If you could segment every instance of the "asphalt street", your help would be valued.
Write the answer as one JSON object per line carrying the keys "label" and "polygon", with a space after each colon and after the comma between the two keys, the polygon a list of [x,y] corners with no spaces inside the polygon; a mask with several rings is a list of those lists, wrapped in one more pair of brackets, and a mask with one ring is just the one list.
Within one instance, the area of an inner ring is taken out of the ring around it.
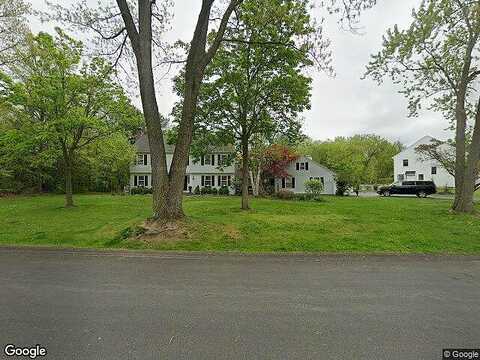
{"label": "asphalt street", "polygon": [[442,348],[480,348],[480,257],[376,256],[261,256],[69,251],[0,248],[0,358],[15,359],[4,354],[4,345],[29,346],[39,344],[47,349],[46,359],[124,360],[129,359],[394,359],[402,360],[441,359]]}

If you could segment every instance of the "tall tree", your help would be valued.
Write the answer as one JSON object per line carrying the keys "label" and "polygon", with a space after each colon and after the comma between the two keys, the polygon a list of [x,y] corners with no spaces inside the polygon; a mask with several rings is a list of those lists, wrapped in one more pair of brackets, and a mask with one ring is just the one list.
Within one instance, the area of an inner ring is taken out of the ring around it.
{"label": "tall tree", "polygon": [[[320,35],[319,29],[313,24],[308,12],[308,1],[256,0],[246,0],[238,10],[231,26],[227,30],[224,46],[220,49],[205,74],[205,79],[200,95],[197,119],[199,126],[210,132],[216,133],[225,140],[233,139],[238,146],[241,155],[242,173],[242,209],[249,209],[248,196],[251,141],[254,137],[270,138],[280,133],[298,132],[300,128],[298,120],[298,114],[309,107],[311,79],[304,74],[304,69],[313,65],[314,60],[323,68],[329,68],[329,54],[325,49],[328,45]],[[316,54],[315,58],[310,57],[312,53]]]}
{"label": "tall tree", "polygon": [[376,135],[356,135],[348,138],[342,137],[338,137],[333,140],[322,141],[304,144],[298,149],[302,152],[311,155],[314,160],[328,167],[336,172],[338,181],[346,185],[355,187],[361,184],[375,184],[388,182],[393,180],[393,166],[392,157],[402,150],[401,145],[397,143],[392,143],[387,140]]}
{"label": "tall tree", "polygon": [[[168,18],[168,9],[171,4],[170,0],[157,1],[153,0],[115,0],[115,5],[111,2],[91,9],[85,0],[81,0],[71,10],[58,5],[52,5],[56,13],[54,18],[91,32],[96,37],[95,45],[109,49],[102,52],[107,56],[115,56],[114,63],[119,64],[122,56],[133,54],[138,74],[140,92],[152,157],[153,215],[154,219],[168,220],[183,217],[182,198],[183,184],[194,127],[198,96],[206,67],[210,63],[220,46],[231,15],[244,0],[229,0],[224,7],[220,5],[216,12],[216,16],[211,16],[216,0],[202,0],[200,12],[196,24],[192,40],[188,46],[188,54],[185,64],[183,101],[176,145],[170,172],[167,171],[164,137],[156,96],[152,56],[154,47],[161,48],[161,34]],[[334,13],[341,10],[343,18],[353,21],[362,10],[373,5],[376,0],[346,0],[338,3],[337,0],[331,0],[329,10]],[[207,48],[207,38],[213,23],[218,25]]]}
{"label": "tall tree", "polygon": [[83,45],[70,37],[58,28],[56,38],[42,32],[37,36],[30,35],[27,44],[16,53],[18,61],[10,67],[11,77],[4,73],[0,73],[1,100],[21,113],[21,119],[14,127],[11,133],[30,134],[24,140],[28,142],[33,134],[39,143],[39,152],[53,152],[61,155],[65,180],[66,207],[73,206],[72,176],[75,163],[80,150],[100,139],[119,131],[141,125],[141,114],[133,107],[121,88],[115,83],[111,66],[102,59],[96,58],[89,63],[81,65]]}
{"label": "tall tree", "polygon": [[[412,13],[413,22],[407,30],[400,30],[396,27],[388,31],[384,39],[383,50],[374,56],[367,68],[367,75],[380,82],[387,75],[403,87],[402,93],[407,97],[412,115],[416,115],[422,104],[426,102],[433,109],[441,112],[452,122],[456,132],[455,141],[456,150],[455,173],[455,200],[452,207],[456,212],[472,212],[474,208],[473,197],[476,169],[480,155],[480,100],[478,81],[480,74],[480,0],[423,0],[418,9]],[[473,133],[469,136],[469,124],[473,124]]]}
{"label": "tall tree", "polygon": [[[226,28],[231,14],[243,0],[230,0],[220,15],[217,30],[209,47],[207,47],[207,38],[211,24],[211,15],[215,0],[203,0],[193,36],[188,48],[188,54],[185,64],[185,89],[180,122],[172,163],[168,171],[165,149],[164,132],[157,102],[155,80],[153,69],[153,48],[162,40],[157,38],[160,31],[155,32],[154,24],[159,24],[162,31],[170,0],[158,2],[150,0],[138,0],[136,4],[127,0],[116,0],[117,11],[110,5],[97,9],[91,9],[83,2],[71,10],[56,6],[57,18],[75,25],[91,30],[99,36],[102,41],[116,41],[118,46],[114,51],[117,56],[122,56],[128,40],[135,58],[140,92],[150,146],[152,163],[153,209],[153,217],[157,220],[177,219],[184,216],[182,205],[184,179],[192,137],[198,95],[205,70],[220,46]],[[101,26],[106,23],[106,27]]]}

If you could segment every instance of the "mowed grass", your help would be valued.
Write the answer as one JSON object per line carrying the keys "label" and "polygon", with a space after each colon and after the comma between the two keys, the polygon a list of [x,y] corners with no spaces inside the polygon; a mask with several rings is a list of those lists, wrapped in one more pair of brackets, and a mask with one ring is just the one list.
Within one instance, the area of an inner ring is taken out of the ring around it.
{"label": "mowed grass", "polygon": [[277,252],[431,253],[468,253],[480,254],[480,217],[476,215],[453,215],[449,213],[450,200],[406,198],[348,198],[326,197],[324,202],[308,202],[255,199],[251,201],[252,211],[246,212],[239,210],[240,201],[239,197],[185,197],[186,225],[189,230],[188,238],[150,243],[121,239],[121,231],[140,223],[151,214],[151,196],[139,196],[79,195],[75,197],[77,207],[70,209],[63,208],[63,196],[43,196],[0,199],[0,245],[33,245],[70,247],[113,248],[210,251]]}

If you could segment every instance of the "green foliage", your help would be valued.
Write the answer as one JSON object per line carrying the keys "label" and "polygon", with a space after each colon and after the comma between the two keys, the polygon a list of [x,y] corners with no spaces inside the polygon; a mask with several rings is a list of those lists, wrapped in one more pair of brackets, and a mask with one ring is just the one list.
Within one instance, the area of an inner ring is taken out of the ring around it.
{"label": "green foliage", "polygon": [[224,196],[229,196],[230,192],[229,193],[229,188],[227,186],[223,186],[219,189],[218,194]]}
{"label": "green foliage", "polygon": [[349,183],[346,182],[338,179],[336,181],[336,195],[339,196],[344,196],[348,190],[349,186]]}
{"label": "green foliage", "polygon": [[[295,142],[301,132],[301,122],[298,115],[310,107],[311,78],[306,75],[306,69],[315,63],[327,67],[326,44],[322,42],[322,34],[317,32],[309,13],[308,1],[247,0],[240,6],[238,23],[228,28],[226,37],[230,40],[223,43],[212,62],[207,68],[201,89],[196,117],[197,122],[194,137],[194,148],[206,149],[209,144],[240,144],[242,138],[248,142],[255,136],[260,136],[269,140],[280,137]],[[178,76],[174,86],[180,96],[183,96],[183,76]],[[180,115],[181,102],[174,108],[174,115],[178,119]],[[318,55],[314,60],[310,55],[314,53]]]}
{"label": "green foliage", "polygon": [[[20,190],[32,187],[39,189],[43,187],[58,189],[63,187],[58,181],[58,177],[73,169],[85,180],[95,171],[99,182],[110,181],[111,187],[116,188],[124,182],[126,161],[132,154],[127,145],[128,139],[142,124],[143,118],[115,81],[115,74],[110,64],[99,58],[94,58],[87,62],[82,61],[83,45],[57,28],[55,37],[45,33],[30,35],[24,45],[16,50],[17,62],[8,65],[7,70],[0,72],[1,108],[6,115],[2,126],[5,130],[0,136],[0,165],[11,172],[17,182],[13,185]],[[113,166],[107,170],[107,161]]]}
{"label": "green foliage", "polygon": [[21,0],[0,0],[0,64],[4,65],[5,64],[10,63],[16,60],[15,52],[17,48],[22,46],[28,31],[28,21],[27,16],[31,14],[31,6],[27,1]]}
{"label": "green foliage", "polygon": [[139,187],[132,187],[130,191],[131,195],[145,195],[152,194],[152,190],[151,188]]}
{"label": "green foliage", "polygon": [[402,91],[408,99],[411,114],[416,115],[423,105],[443,113],[447,119],[454,121],[457,97],[462,98],[464,89],[467,93],[464,105],[471,119],[475,117],[475,109],[478,97],[473,95],[478,91],[479,62],[478,53],[480,49],[480,8],[477,0],[424,0],[417,9],[412,12],[412,22],[408,28],[401,30],[397,26],[388,30],[384,38],[382,50],[373,56],[367,68],[366,75],[381,83],[384,77],[389,77],[402,87]]}
{"label": "green foliage", "polygon": [[324,187],[321,181],[312,179],[313,180],[307,180],[305,183],[305,190],[307,194],[308,195],[312,198],[315,198],[320,197],[324,189]]}
{"label": "green foliage", "polygon": [[351,186],[355,187],[361,184],[372,184],[381,183],[387,178],[391,179],[389,182],[393,181],[393,164],[392,157],[402,150],[402,145],[398,143],[392,143],[387,140],[376,135],[356,135],[348,138],[342,137],[338,137],[332,140],[313,142],[307,142],[299,147],[299,152],[311,155],[314,160],[323,165],[336,172],[337,176],[337,183],[343,184],[347,187]]}
{"label": "green foliage", "polygon": [[200,195],[201,193],[200,187],[197,185],[194,190],[194,195]]}

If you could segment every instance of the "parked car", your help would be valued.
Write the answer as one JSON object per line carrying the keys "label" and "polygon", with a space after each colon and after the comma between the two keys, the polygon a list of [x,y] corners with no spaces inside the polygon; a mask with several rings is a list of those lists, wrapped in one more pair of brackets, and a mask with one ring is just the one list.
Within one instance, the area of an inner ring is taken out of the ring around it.
{"label": "parked car", "polygon": [[403,181],[394,183],[388,186],[380,187],[377,192],[378,194],[383,196],[400,195],[414,195],[425,198],[426,197],[437,192],[436,187],[433,181]]}

